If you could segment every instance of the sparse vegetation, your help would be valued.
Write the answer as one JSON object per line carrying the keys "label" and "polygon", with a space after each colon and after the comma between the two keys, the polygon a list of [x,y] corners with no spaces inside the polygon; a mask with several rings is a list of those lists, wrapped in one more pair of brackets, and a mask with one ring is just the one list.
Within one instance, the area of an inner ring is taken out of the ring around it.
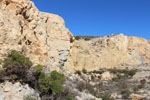
{"label": "sparse vegetation", "polygon": [[122,95],[124,99],[128,99],[131,93],[128,89],[123,89],[121,92]]}
{"label": "sparse vegetation", "polygon": [[75,36],[75,38],[76,40],[83,39],[86,41],[88,41],[92,39],[97,38],[97,36]]}
{"label": "sparse vegetation", "polygon": [[132,77],[134,75],[136,75],[134,74],[138,71],[133,69],[132,70],[124,69],[109,69],[110,72],[114,74],[123,74],[127,77],[130,77],[128,76]]}
{"label": "sparse vegetation", "polygon": [[87,70],[85,69],[86,68],[82,69],[82,72],[85,74],[87,74]]}
{"label": "sparse vegetation", "polygon": [[[86,73],[87,75],[91,75],[91,79],[90,81],[97,83],[99,84],[96,84],[92,85],[88,82],[78,82],[77,84],[79,91],[83,91],[86,90],[91,94],[99,98],[102,98],[104,100],[115,100],[115,98],[111,98],[110,95],[110,94],[115,92],[116,93],[121,95],[123,99],[128,99],[131,93],[133,93],[138,90],[138,89],[137,85],[136,88],[130,89],[133,87],[133,83],[131,83],[130,84],[129,79],[132,79],[133,75],[135,75],[137,71],[138,70],[133,69],[129,70],[130,69],[104,69],[96,70],[88,72],[83,69],[82,68],[82,73]],[[107,72],[107,71],[113,74],[115,76],[110,80],[104,81],[100,78],[102,73]],[[143,87],[146,82],[143,80],[140,81],[140,87],[142,83]],[[81,79],[84,75],[82,77],[81,73]],[[94,78],[94,74],[96,75]],[[78,73],[80,72],[75,72]]]}
{"label": "sparse vegetation", "polygon": [[24,97],[23,100],[38,100],[37,97],[35,97],[31,95],[28,95]]}
{"label": "sparse vegetation", "polygon": [[75,100],[74,96],[70,95],[68,95],[68,100]]}
{"label": "sparse vegetation", "polygon": [[105,94],[101,96],[102,100],[115,100],[109,96],[111,95]]}
{"label": "sparse vegetation", "polygon": [[75,74],[82,75],[81,71],[79,70],[78,69],[75,73]]}
{"label": "sparse vegetation", "polygon": [[133,89],[134,92],[138,91],[138,87],[135,86]]}
{"label": "sparse vegetation", "polygon": [[[18,81],[24,84],[29,84],[29,86],[33,88],[39,92],[42,99],[43,98],[47,96],[54,98],[59,98],[60,95],[63,98],[67,98],[68,96],[68,100],[74,100],[72,95],[68,93],[64,94],[65,91],[64,90],[63,83],[65,82],[65,78],[64,74],[58,73],[57,71],[53,71],[50,73],[48,75],[43,72],[43,67],[42,65],[38,65],[31,69],[32,63],[29,58],[24,56],[24,55],[17,51],[13,50],[9,52],[7,57],[3,60],[1,60],[1,64],[3,65],[3,70],[0,70],[0,82],[8,81],[12,81],[13,82]],[[24,100],[38,100],[32,96],[28,95],[29,96],[24,97]]]}
{"label": "sparse vegetation", "polygon": [[[24,55],[17,51],[13,51],[15,50],[9,52],[7,57],[4,60],[0,60],[0,62],[3,66],[3,70],[0,70],[0,82],[4,82],[5,80],[9,81],[14,82],[18,81],[24,84],[29,84],[29,86],[36,90],[39,93],[42,100],[46,100],[46,98],[49,98],[59,100],[75,100],[75,93],[73,93],[71,89],[66,86],[63,87],[63,83],[64,83],[66,79],[64,75],[56,71],[52,71],[51,73],[44,73],[44,66],[42,65],[37,65],[31,68],[32,64],[32,63],[29,58],[24,56]],[[138,82],[138,86],[137,83],[133,88],[133,84],[129,84],[129,81],[137,71],[138,70],[120,69],[102,69],[89,72],[85,69],[82,69],[82,71],[78,70],[74,73],[79,75],[83,80],[76,83],[76,88],[81,92],[85,91],[91,94],[96,97],[101,98],[104,100],[115,100],[109,96],[111,93],[116,92],[121,95],[123,99],[128,99],[131,92],[135,92],[145,87],[146,83],[147,85],[146,79],[143,79]],[[109,80],[105,81],[100,79],[102,73],[106,72],[107,70],[115,76],[112,80]],[[24,97],[24,100],[36,100],[38,99],[34,97],[29,95],[29,96]],[[85,78],[83,77],[91,74],[91,79]],[[93,84],[89,83],[90,81],[94,82]]]}
{"label": "sparse vegetation", "polygon": [[2,61],[3,70],[1,70],[0,76],[4,76],[0,79],[1,82],[6,80],[6,79],[10,81],[18,80],[22,81],[26,81],[24,80],[26,79],[28,75],[27,74],[29,70],[32,65],[32,62],[28,59],[30,58],[26,57],[19,52],[14,50],[13,50],[9,52],[7,57]]}
{"label": "sparse vegetation", "polygon": [[80,40],[80,36],[75,36],[76,41],[77,40]]}
{"label": "sparse vegetation", "polygon": [[101,74],[106,71],[101,69],[99,70],[95,70],[88,73],[90,73]]}

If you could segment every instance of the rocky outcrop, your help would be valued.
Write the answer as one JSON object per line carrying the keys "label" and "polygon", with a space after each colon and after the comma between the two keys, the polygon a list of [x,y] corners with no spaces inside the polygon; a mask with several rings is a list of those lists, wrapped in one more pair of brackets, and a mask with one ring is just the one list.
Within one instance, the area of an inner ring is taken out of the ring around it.
{"label": "rocky outcrop", "polygon": [[131,94],[130,96],[131,100],[141,100],[145,98],[146,97],[141,95],[135,94]]}
{"label": "rocky outcrop", "polygon": [[27,85],[22,85],[18,82],[19,83],[13,83],[15,84],[8,82],[4,82],[6,83],[1,83],[0,86],[0,100],[27,100],[27,97],[29,97],[32,98],[30,97],[37,99],[35,100],[40,100],[39,94],[37,93]]}
{"label": "rocky outcrop", "polygon": [[88,70],[88,71],[93,70],[97,70],[101,68],[124,68],[132,66],[134,66],[142,64],[149,64],[150,62],[150,44],[147,42],[149,41],[142,38],[126,36],[122,34],[118,34],[120,35],[116,35],[101,37],[94,38],[88,41],[86,41],[82,39],[78,41],[75,41],[72,49],[72,53],[71,58],[72,62],[73,62],[71,67],[70,70],[81,70],[84,68]]}
{"label": "rocky outcrop", "polygon": [[5,57],[8,51],[13,49],[14,50],[20,51],[27,56],[32,60],[34,64],[40,64],[48,66],[48,68],[55,69],[60,69],[57,67],[61,67],[65,70],[66,67],[68,62],[68,58],[70,53],[70,48],[72,40],[73,42],[73,37],[71,32],[65,27],[65,23],[63,19],[59,16],[57,15],[40,12],[38,10],[32,2],[28,0],[4,0],[0,2],[0,56],[1,58]]}

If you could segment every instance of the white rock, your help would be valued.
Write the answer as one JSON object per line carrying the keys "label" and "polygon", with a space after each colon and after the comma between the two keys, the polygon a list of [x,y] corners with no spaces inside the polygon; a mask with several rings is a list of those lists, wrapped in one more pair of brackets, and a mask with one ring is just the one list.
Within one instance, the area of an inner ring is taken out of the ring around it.
{"label": "white rock", "polygon": [[5,87],[4,90],[4,92],[10,92],[11,90],[11,88],[9,87]]}
{"label": "white rock", "polygon": [[28,87],[27,86],[29,85],[26,85],[26,88],[24,88],[24,86],[19,83],[12,84],[11,82],[7,82],[3,84],[2,82],[0,85],[0,100],[25,100],[23,99],[26,95],[30,95],[35,94],[36,98],[39,100],[40,100],[39,96],[32,88]]}
{"label": "white rock", "polygon": [[101,79],[104,80],[111,80],[112,78],[110,72],[107,71],[107,72],[102,73],[101,76],[102,76]]}
{"label": "white rock", "polygon": [[145,96],[137,94],[131,94],[130,96],[131,100],[140,100],[145,98]]}

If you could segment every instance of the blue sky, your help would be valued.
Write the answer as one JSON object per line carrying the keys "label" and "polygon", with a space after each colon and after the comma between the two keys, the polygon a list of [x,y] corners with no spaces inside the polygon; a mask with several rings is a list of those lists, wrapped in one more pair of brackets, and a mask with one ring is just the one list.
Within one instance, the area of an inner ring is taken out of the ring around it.
{"label": "blue sky", "polygon": [[63,17],[66,23],[66,27],[75,35],[88,36],[103,36],[113,34],[123,33],[130,36],[135,36],[142,37],[148,39],[150,39],[150,0],[32,0],[40,11],[42,11],[57,14]]}

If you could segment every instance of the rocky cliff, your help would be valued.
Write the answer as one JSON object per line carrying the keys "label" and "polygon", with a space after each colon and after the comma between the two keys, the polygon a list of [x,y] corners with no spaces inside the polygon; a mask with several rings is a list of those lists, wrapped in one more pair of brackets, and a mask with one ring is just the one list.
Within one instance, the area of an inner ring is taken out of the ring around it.
{"label": "rocky cliff", "polygon": [[47,66],[48,70],[56,69],[57,70],[62,69],[63,72],[69,71],[81,70],[84,68],[88,70],[96,70],[100,68],[112,68],[116,67],[117,68],[131,66],[135,66],[141,64],[150,64],[150,42],[142,38],[124,36],[123,34],[101,37],[93,38],[90,40],[86,41],[83,39],[74,41],[74,38],[71,32],[65,27],[65,23],[63,19],[58,15],[50,14],[38,11],[38,10],[32,2],[28,0],[1,0],[0,3],[0,58],[4,58],[9,50],[15,50],[20,51],[31,59],[34,64],[41,64]]}
{"label": "rocky cliff", "polygon": [[85,68],[85,69],[90,70],[97,70],[101,68],[124,68],[128,67],[131,68],[131,66],[134,67],[137,65],[144,64],[149,64],[150,62],[150,45],[148,41],[142,38],[126,36],[122,34],[118,34],[120,35],[116,35],[101,37],[93,38],[90,40],[86,41],[82,39],[74,42],[74,44],[72,50],[72,54],[71,59],[73,63],[72,68],[69,70],[81,70]]}
{"label": "rocky cliff", "polygon": [[67,66],[67,61],[69,56],[71,43],[73,40],[73,36],[71,32],[65,27],[65,23],[63,19],[59,16],[58,15],[50,14],[38,11],[38,10],[32,2],[28,0],[1,0],[0,3],[0,57],[3,58],[9,50],[15,50],[20,51],[24,54],[28,56],[34,63],[35,64],[40,64],[45,65],[52,69],[57,69],[59,68],[56,68],[61,66],[65,71],[65,66]]}
{"label": "rocky cliff", "polygon": [[[20,63],[16,62],[16,57],[9,59],[5,65],[9,67],[2,70],[0,69],[0,80],[1,78],[0,87],[0,100],[27,100],[31,99],[42,100],[50,100],[52,96],[52,98],[56,100],[64,100],[76,98],[75,100],[101,100],[107,98],[114,98],[114,100],[150,100],[150,89],[149,85],[150,81],[150,40],[146,40],[142,38],[127,36],[122,34],[100,37],[89,37],[85,36],[78,40],[74,40],[72,33],[65,27],[65,22],[61,17],[57,15],[40,12],[31,1],[27,0],[0,0],[0,66],[1,68],[1,59],[5,58],[10,50],[15,50],[19,51],[30,58],[34,65],[39,64],[46,66],[43,71],[46,73],[55,70],[63,72],[66,76],[66,80],[63,84],[59,84],[61,79],[59,79],[62,74],[55,74],[58,72],[55,72],[54,77],[55,75],[59,77],[58,80],[55,80],[56,84],[50,78],[53,76],[39,71],[43,70],[39,68],[35,71],[31,68],[32,69],[17,71],[26,66],[18,67],[26,59],[22,59]],[[53,95],[52,90],[53,86],[55,91],[62,91],[62,86],[64,90],[61,94]],[[41,92],[40,88],[48,89],[48,90],[45,95],[45,91]],[[11,68],[13,63],[16,67]],[[9,60],[14,60],[9,64]],[[84,70],[81,72],[76,70]],[[128,68],[129,69],[123,69],[121,68]],[[9,82],[3,82],[5,81],[11,81]],[[28,68],[30,65],[27,64]],[[50,85],[51,89],[49,89]]]}

